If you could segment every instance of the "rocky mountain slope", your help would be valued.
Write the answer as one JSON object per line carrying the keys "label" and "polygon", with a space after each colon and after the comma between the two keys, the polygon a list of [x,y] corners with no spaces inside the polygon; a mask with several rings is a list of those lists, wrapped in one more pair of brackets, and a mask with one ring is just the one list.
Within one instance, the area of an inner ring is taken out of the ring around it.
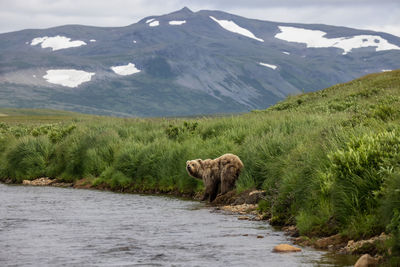
{"label": "rocky mountain slope", "polygon": [[147,17],[134,24],[124,27],[107,28],[70,25],[41,30],[29,30],[0,34],[0,107],[47,108],[69,110],[90,113],[123,116],[181,116],[201,114],[243,112],[254,109],[263,109],[291,94],[297,94],[303,91],[314,91],[370,73],[400,68],[400,38],[389,34],[324,25],[281,23],[249,19],[218,11],[203,11],[193,12],[186,8],[166,15]]}

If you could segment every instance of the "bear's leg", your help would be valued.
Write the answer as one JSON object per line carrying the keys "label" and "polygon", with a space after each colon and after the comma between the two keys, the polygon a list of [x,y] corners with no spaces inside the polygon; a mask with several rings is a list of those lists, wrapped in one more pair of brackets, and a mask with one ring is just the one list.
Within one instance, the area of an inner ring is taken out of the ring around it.
{"label": "bear's leg", "polygon": [[230,191],[234,188],[236,179],[238,178],[238,173],[235,167],[231,166],[228,166],[224,168],[221,174],[221,195],[222,195]]}
{"label": "bear's leg", "polygon": [[202,179],[205,187],[205,191],[203,196],[202,201],[204,201],[210,198],[210,196],[212,193],[212,181],[211,176],[208,169],[203,173],[203,175]]}
{"label": "bear's leg", "polygon": [[228,180],[230,179],[227,179],[223,180],[221,187],[221,195],[225,194],[233,189],[235,184],[234,181]]}
{"label": "bear's leg", "polygon": [[210,202],[214,201],[214,200],[216,197],[218,193],[220,183],[218,182],[220,181],[216,181],[216,183],[215,181],[211,189],[210,196],[210,200],[209,200]]}
{"label": "bear's leg", "polygon": [[204,201],[209,198],[209,194],[210,196],[209,192],[206,191],[208,190],[206,190],[201,200],[202,201]]}

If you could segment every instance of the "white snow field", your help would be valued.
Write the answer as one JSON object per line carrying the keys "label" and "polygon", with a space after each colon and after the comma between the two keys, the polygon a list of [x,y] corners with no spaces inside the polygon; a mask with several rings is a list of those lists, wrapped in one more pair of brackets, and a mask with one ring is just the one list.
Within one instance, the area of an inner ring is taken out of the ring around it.
{"label": "white snow field", "polygon": [[276,67],[278,66],[274,65],[261,62],[259,62],[260,65],[270,68],[274,70],[278,68]]}
{"label": "white snow field", "polygon": [[134,66],[136,65],[132,63],[128,63],[127,65],[116,66],[112,66],[111,68],[116,74],[121,75],[131,75],[139,72],[141,71]]}
{"label": "white snow field", "polygon": [[210,18],[216,22],[223,28],[231,32],[233,32],[256,40],[262,42],[264,42],[264,40],[260,38],[258,38],[250,31],[237,25],[237,24],[232,21],[228,20],[219,20],[212,16],[209,16]]}
{"label": "white snow field", "polygon": [[90,81],[92,76],[96,74],[94,73],[86,72],[81,70],[69,69],[50,69],[52,70],[47,70],[47,74],[42,77],[47,80],[47,82],[64,86],[69,87],[77,87],[82,83]]}
{"label": "white snow field", "polygon": [[183,21],[169,21],[169,24],[172,25],[181,25],[186,23],[186,20],[181,20]]}
{"label": "white snow field", "polygon": [[52,48],[53,51],[74,47],[78,47],[87,44],[83,41],[79,40],[71,41],[71,38],[66,37],[57,35],[58,36],[50,37],[47,36],[43,37],[39,37],[32,39],[30,45],[33,46],[39,45],[40,43],[42,48]]}
{"label": "white snow field", "polygon": [[159,21],[158,21],[153,18],[151,19],[146,20],[146,25],[147,23],[150,27],[154,27],[159,26]]}
{"label": "white snow field", "polygon": [[343,55],[350,53],[352,49],[364,47],[375,47],[377,52],[378,51],[397,49],[400,49],[399,47],[390,43],[385,39],[379,36],[373,35],[358,35],[351,37],[329,38],[324,37],[327,33],[322,31],[316,30],[312,30],[294,27],[278,26],[281,32],[275,35],[275,38],[291,42],[305,43],[307,47],[318,48],[336,47],[344,50]]}
{"label": "white snow field", "polygon": [[156,20],[149,23],[149,25],[150,27],[154,27],[159,26],[159,21]]}

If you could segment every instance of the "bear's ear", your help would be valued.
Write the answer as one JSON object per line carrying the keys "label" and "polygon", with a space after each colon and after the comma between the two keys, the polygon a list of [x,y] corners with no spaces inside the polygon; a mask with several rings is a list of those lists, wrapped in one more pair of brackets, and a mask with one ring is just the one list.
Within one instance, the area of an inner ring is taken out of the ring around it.
{"label": "bear's ear", "polygon": [[197,162],[200,164],[202,164],[202,160],[201,159],[197,159]]}

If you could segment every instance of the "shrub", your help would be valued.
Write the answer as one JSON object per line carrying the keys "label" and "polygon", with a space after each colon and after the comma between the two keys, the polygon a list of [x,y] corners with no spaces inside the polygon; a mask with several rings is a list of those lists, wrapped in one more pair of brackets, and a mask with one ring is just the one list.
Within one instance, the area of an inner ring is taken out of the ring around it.
{"label": "shrub", "polygon": [[387,226],[387,231],[391,233],[392,235],[391,239],[389,241],[389,245],[391,248],[392,254],[399,259],[400,255],[400,215],[399,208],[397,208],[393,210],[393,214],[392,218],[390,222]]}
{"label": "shrub", "polygon": [[400,197],[400,174],[399,170],[388,169],[390,172],[386,171],[387,177],[385,180],[380,200],[380,212],[376,214],[379,215],[383,225],[387,225],[386,230],[387,232],[393,234],[389,242],[393,255],[400,258]]}
{"label": "shrub", "polygon": [[128,142],[130,143],[125,143],[123,148],[117,153],[114,165],[113,165],[115,169],[121,172],[125,175],[132,178],[135,178],[139,164],[139,155],[142,149],[143,145],[139,144],[135,142]]}
{"label": "shrub", "polygon": [[385,104],[381,104],[377,106],[376,106],[374,111],[373,112],[373,117],[381,119],[383,121],[393,120],[397,114],[397,112],[392,106]]}
{"label": "shrub", "polygon": [[165,132],[168,138],[175,140],[179,138],[180,138],[181,141],[182,139],[185,135],[188,136],[192,135],[195,133],[198,126],[198,123],[196,122],[187,122],[185,121],[182,126],[175,126],[172,124],[169,125],[165,130]]}
{"label": "shrub", "polygon": [[109,166],[114,162],[114,155],[119,146],[120,139],[118,135],[115,131],[107,129],[80,129],[76,133],[66,138],[56,147],[54,161],[51,171],[53,176],[61,176],[66,181],[71,181],[92,175],[93,176],[98,176]]}
{"label": "shrub", "polygon": [[314,234],[321,236],[329,236],[336,233],[338,229],[337,225],[332,216],[332,207],[330,202],[325,200],[324,202],[323,200],[318,202],[316,206],[312,209],[302,209],[296,217],[296,225],[301,235]]}
{"label": "shrub", "polygon": [[8,176],[18,182],[22,182],[23,179],[34,179],[46,175],[46,171],[48,166],[50,157],[53,151],[53,146],[47,137],[42,136],[37,138],[31,137],[24,137],[18,140],[6,153],[6,162],[7,160],[6,172]]}
{"label": "shrub", "polygon": [[115,191],[125,191],[129,189],[132,182],[133,181],[122,173],[117,171],[114,171],[111,176],[107,179],[111,189]]}
{"label": "shrub", "polygon": [[64,138],[72,132],[76,127],[77,126],[73,124],[62,127],[55,127],[51,128],[48,134],[50,140],[54,143],[61,141]]}
{"label": "shrub", "polygon": [[370,134],[359,137],[354,137],[346,144],[344,149],[340,149],[329,154],[328,156],[332,164],[329,171],[334,179],[333,198],[336,216],[341,223],[346,224],[351,218],[351,216],[357,216],[357,214],[367,214],[377,208],[377,197],[379,193],[386,176],[382,170],[394,165],[398,158],[400,151],[400,136],[394,131],[385,131],[378,134]]}

